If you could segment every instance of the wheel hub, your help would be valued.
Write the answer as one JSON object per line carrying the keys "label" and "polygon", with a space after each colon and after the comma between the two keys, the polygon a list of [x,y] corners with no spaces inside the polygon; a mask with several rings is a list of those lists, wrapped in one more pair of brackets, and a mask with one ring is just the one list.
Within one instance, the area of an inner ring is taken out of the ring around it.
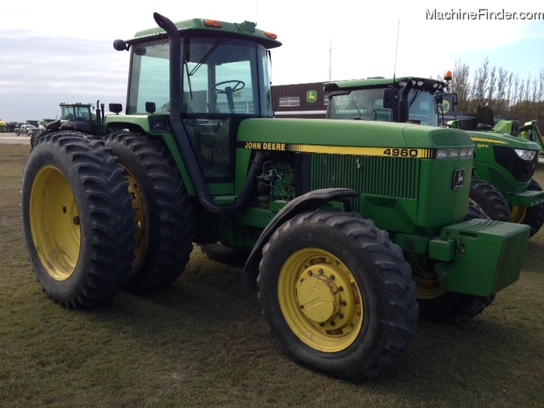
{"label": "wheel hub", "polygon": [[516,223],[521,223],[525,220],[527,211],[527,207],[519,206],[513,206],[511,210],[511,222]]}
{"label": "wheel hub", "polygon": [[314,248],[305,248],[295,252],[285,262],[280,273],[278,284],[278,298],[284,318],[297,337],[312,348],[326,352],[334,352],[343,350],[351,345],[362,329],[363,325],[363,300],[361,290],[347,266],[329,252]]}
{"label": "wheel hub", "polygon": [[134,220],[137,227],[137,231],[135,237],[137,245],[134,251],[135,259],[134,263],[137,263],[144,251],[144,248],[146,244],[146,235],[147,231],[146,220],[146,212],[142,193],[135,178],[125,167],[121,166],[124,172],[124,178],[129,184],[128,190],[133,199],[132,202],[132,207],[135,212],[135,216]]}
{"label": "wheel hub", "polygon": [[324,323],[334,318],[341,311],[341,300],[339,288],[334,282],[334,273],[327,267],[322,265],[315,272],[312,267],[305,271],[303,275],[307,276],[300,279],[296,286],[298,304],[301,311],[307,318],[316,323]]}
{"label": "wheel hub", "polygon": [[437,298],[443,295],[445,291],[441,286],[436,277],[425,277],[417,275],[413,275],[413,279],[416,283],[417,287],[417,299],[422,300],[428,300]]}
{"label": "wheel hub", "polygon": [[64,281],[70,278],[75,270],[80,256],[81,236],[81,224],[79,212],[72,188],[60,170],[52,166],[44,166],[36,175],[32,189],[33,192],[31,198],[29,212],[32,231],[32,237],[42,265],[50,277],[58,281]]}

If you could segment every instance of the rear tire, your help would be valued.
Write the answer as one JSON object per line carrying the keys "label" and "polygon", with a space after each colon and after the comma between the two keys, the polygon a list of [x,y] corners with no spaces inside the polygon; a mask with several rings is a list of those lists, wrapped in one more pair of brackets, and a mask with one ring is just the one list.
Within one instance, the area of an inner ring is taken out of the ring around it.
{"label": "rear tire", "polygon": [[47,130],[43,130],[33,135],[30,138],[30,150],[32,150],[42,139],[44,137],[47,135],[54,134],[52,133],[63,135],[78,136],[82,138],[90,138],[90,135],[87,134],[82,132],[74,131],[59,131],[51,132]]}
{"label": "rear tire", "polygon": [[301,214],[288,221],[274,233],[264,248],[258,280],[259,298],[271,332],[284,352],[293,360],[309,368],[337,378],[358,381],[375,377],[398,361],[408,349],[415,332],[418,312],[415,289],[409,265],[405,262],[400,248],[390,241],[387,233],[376,228],[372,221],[361,219],[360,214],[318,211]]}
{"label": "rear tire", "polygon": [[69,133],[46,135],[31,151],[24,170],[21,193],[23,230],[33,269],[45,291],[55,301],[68,308],[88,308],[102,304],[110,300],[120,292],[132,274],[131,263],[135,243],[134,238],[135,229],[130,197],[127,193],[128,184],[124,179],[116,159],[101,141],[91,141]]}
{"label": "rear tire", "polygon": [[135,222],[138,228],[136,236],[137,246],[133,263],[134,275],[125,287],[129,292],[140,293],[161,289],[169,286],[180,276],[189,260],[195,229],[194,208],[174,161],[162,139],[152,139],[146,136],[128,132],[119,132],[107,135],[104,139],[106,144],[118,158],[119,162],[130,185],[130,193],[133,198],[133,207],[136,212]]}

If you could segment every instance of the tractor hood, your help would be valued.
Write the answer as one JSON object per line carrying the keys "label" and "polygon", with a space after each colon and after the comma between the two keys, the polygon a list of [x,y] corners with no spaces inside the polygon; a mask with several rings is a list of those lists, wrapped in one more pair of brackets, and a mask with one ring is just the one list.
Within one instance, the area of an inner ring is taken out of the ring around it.
{"label": "tractor hood", "polygon": [[[277,150],[302,151],[298,149],[289,149],[285,146],[303,145],[308,146],[319,146],[323,149],[343,148],[348,147],[412,149],[472,149],[474,144],[464,131],[458,129],[442,128],[403,123],[394,123],[346,120],[337,120],[331,121],[316,119],[285,119],[270,118],[266,119],[246,119],[240,125],[237,138],[239,147],[261,150]],[[337,152],[341,154],[361,154],[358,150]]]}
{"label": "tractor hood", "polygon": [[477,148],[483,147],[498,146],[511,147],[509,148],[518,149],[539,151],[540,147],[537,143],[506,134],[501,134],[493,132],[471,131],[466,131],[466,132],[475,144]]}

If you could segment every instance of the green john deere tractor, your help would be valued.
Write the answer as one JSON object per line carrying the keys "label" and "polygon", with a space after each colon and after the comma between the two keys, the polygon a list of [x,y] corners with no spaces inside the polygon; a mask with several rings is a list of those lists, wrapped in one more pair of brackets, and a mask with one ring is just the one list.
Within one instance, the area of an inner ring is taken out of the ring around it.
{"label": "green john deere tractor", "polygon": [[36,144],[36,139],[48,133],[61,131],[76,132],[92,135],[104,136],[107,132],[103,124],[104,118],[104,105],[97,101],[96,106],[89,103],[62,103],[59,105],[61,109],[61,115],[59,119],[47,123],[43,131],[31,137],[30,143],[32,147]]}
{"label": "green john deere tractor", "polygon": [[[175,23],[155,12],[157,27],[137,33],[131,40],[115,40],[114,49],[131,53],[126,114],[105,116],[108,133],[101,138],[66,132],[53,132],[42,137],[30,152],[22,180],[22,216],[25,239],[34,271],[48,295],[66,308],[88,308],[108,302],[123,289],[136,293],[166,288],[182,274],[194,244],[221,243],[224,247],[248,252],[241,279],[247,287],[257,287],[264,315],[279,346],[293,361],[331,376],[356,381],[375,377],[396,363],[407,351],[415,332],[419,311],[423,317],[443,321],[465,321],[481,313],[500,291],[519,279],[529,236],[528,226],[489,220],[468,205],[474,144],[463,130],[393,123],[274,119],[270,94],[269,51],[281,45],[273,34],[259,30],[250,21],[238,24],[196,19]],[[110,104],[110,112],[121,113],[119,104]]]}
{"label": "green john deere tractor", "polygon": [[[544,191],[533,178],[542,144],[536,123],[527,123],[519,137],[511,136],[505,127],[506,123],[502,123],[497,127],[483,133],[479,131],[466,131],[475,144],[473,177],[471,185],[470,198],[476,202],[491,219],[526,224],[531,227],[531,236],[537,233],[544,223]],[[457,98],[456,94],[446,93],[447,82],[424,78],[412,77],[403,77],[394,79],[378,78],[333,82],[327,83],[324,87],[329,97],[329,103],[327,109],[327,118],[336,119],[354,119],[395,122],[410,122],[428,126],[444,125],[448,118],[452,117]],[[460,128],[460,120],[451,120],[450,126]]]}
{"label": "green john deere tractor", "polygon": [[[490,129],[483,128],[484,131],[492,130],[494,132],[501,134],[507,134],[537,143],[541,147],[540,156],[544,155],[544,141],[536,120],[529,121],[518,127],[517,121],[513,120],[507,120],[501,119]],[[458,122],[456,128],[461,128]]]}

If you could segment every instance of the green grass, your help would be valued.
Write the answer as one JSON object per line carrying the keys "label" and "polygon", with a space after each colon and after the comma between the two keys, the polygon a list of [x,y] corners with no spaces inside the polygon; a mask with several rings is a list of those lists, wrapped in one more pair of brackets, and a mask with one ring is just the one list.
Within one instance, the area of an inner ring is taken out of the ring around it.
{"label": "green grass", "polygon": [[[240,270],[211,262],[197,250],[182,277],[168,290],[140,297],[122,293],[109,305],[90,312],[67,311],[47,298],[31,272],[21,231],[19,201],[20,181],[29,146],[0,144],[0,406],[7,407],[414,407],[539,407],[544,403],[544,231],[531,239],[521,280],[498,294],[492,306],[469,324],[457,326],[441,325],[420,321],[414,343],[404,360],[379,379],[356,385],[309,371],[286,358],[275,345],[268,331],[255,294],[240,290]],[[544,186],[544,169],[541,164],[536,178]]]}

